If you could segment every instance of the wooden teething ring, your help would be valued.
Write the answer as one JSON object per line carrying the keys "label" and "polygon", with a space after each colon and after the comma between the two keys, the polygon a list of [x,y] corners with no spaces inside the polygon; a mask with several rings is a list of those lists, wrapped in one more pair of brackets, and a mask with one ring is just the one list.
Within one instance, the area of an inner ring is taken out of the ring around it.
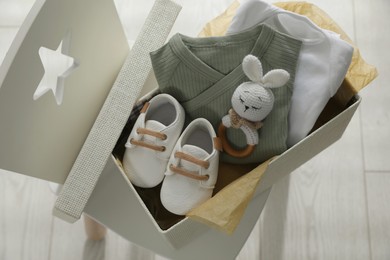
{"label": "wooden teething ring", "polygon": [[226,134],[226,126],[221,123],[220,124],[218,130],[218,134],[220,139],[222,143],[223,151],[230,155],[231,156],[238,158],[243,158],[248,156],[254,151],[255,147],[255,145],[250,145],[248,144],[244,149],[238,150],[237,150],[232,147],[227,139]]}

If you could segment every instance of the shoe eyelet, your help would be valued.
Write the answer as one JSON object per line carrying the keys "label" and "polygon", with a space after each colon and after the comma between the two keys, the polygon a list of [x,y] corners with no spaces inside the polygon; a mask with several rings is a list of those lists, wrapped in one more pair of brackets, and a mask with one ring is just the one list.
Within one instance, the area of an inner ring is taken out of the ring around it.
{"label": "shoe eyelet", "polygon": [[162,152],[166,151],[166,147],[164,146],[162,146]]}
{"label": "shoe eyelet", "polygon": [[167,140],[167,135],[165,133],[162,138],[162,140]]}
{"label": "shoe eyelet", "polygon": [[208,175],[204,175],[207,177],[206,181],[208,181],[210,177],[210,175],[206,174]]}

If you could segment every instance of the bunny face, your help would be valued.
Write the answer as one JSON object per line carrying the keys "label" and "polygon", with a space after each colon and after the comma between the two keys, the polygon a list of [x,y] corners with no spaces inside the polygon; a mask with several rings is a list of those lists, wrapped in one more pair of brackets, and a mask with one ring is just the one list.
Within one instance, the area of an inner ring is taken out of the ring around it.
{"label": "bunny face", "polygon": [[256,83],[249,82],[245,82],[238,87],[233,94],[231,100],[232,106],[236,113],[242,117],[250,121],[256,122],[261,121],[269,114],[272,109],[274,101],[274,96],[271,90],[265,88]]}
{"label": "bunny face", "polygon": [[252,81],[245,82],[238,86],[233,95],[231,101],[233,108],[239,116],[253,122],[262,121],[272,110],[274,102],[274,96],[271,89],[281,87],[287,83],[290,77],[289,73],[287,71],[280,69],[274,69],[263,75],[263,69],[260,61],[256,56],[248,55],[243,60],[242,66],[244,74]]}

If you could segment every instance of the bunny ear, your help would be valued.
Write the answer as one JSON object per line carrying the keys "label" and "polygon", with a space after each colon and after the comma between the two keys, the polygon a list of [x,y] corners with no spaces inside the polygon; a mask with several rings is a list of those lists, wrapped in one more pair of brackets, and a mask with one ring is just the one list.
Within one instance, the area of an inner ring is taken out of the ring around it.
{"label": "bunny ear", "polygon": [[243,59],[242,66],[243,70],[246,76],[252,81],[257,82],[261,82],[263,77],[263,71],[262,66],[260,60],[256,57],[252,55],[248,55]]}
{"label": "bunny ear", "polygon": [[275,69],[270,71],[263,77],[263,79],[264,87],[269,88],[277,88],[282,86],[286,84],[288,81],[290,77],[290,74],[286,71],[282,69]]}

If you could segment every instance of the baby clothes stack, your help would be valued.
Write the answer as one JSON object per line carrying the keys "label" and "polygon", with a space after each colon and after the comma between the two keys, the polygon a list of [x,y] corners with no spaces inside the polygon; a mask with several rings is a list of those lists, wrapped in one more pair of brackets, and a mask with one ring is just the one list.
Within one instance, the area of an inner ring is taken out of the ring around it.
{"label": "baby clothes stack", "polygon": [[[239,7],[225,36],[215,37],[195,38],[177,34],[172,37],[166,45],[150,54],[154,71],[161,92],[174,96],[184,108],[189,120],[201,117],[208,119],[216,130],[222,118],[231,109],[231,97],[237,86],[249,79],[243,73],[241,62],[247,54],[255,55],[263,65],[264,73],[274,69],[285,69],[290,75],[290,79],[284,87],[272,90],[275,96],[274,108],[265,120],[262,128],[258,130],[259,142],[252,154],[243,158],[235,158],[225,153],[221,153],[221,161],[236,164],[259,163],[283,152],[304,138],[310,131],[330,98],[336,93],[342,82],[350,64],[353,52],[353,47],[341,39],[337,34],[320,28],[307,18],[271,5],[260,0],[247,0]],[[240,130],[228,128],[227,138],[235,149],[242,149],[246,146],[245,136]]]}
{"label": "baby clothes stack", "polygon": [[[243,59],[246,55],[251,54],[259,58],[263,64],[264,74],[272,69],[283,68],[292,76],[285,86],[274,90],[275,100],[274,108],[268,116],[264,125],[259,131],[259,143],[253,153],[245,158],[235,158],[223,153],[220,160],[227,162],[241,164],[246,163],[261,162],[286,150],[286,144],[288,128],[287,118],[292,94],[295,71],[301,45],[301,41],[280,33],[265,25],[259,25],[236,34],[220,37],[196,38],[189,37],[179,34],[174,35],[165,46],[150,54],[154,71],[160,90],[173,96],[181,103],[190,119],[201,117],[208,119],[216,130],[222,118],[230,109],[232,95],[237,86],[248,80],[243,71],[241,65]],[[237,129],[232,130],[228,129],[227,136],[233,145],[240,148],[246,145],[245,136]]]}
{"label": "baby clothes stack", "polygon": [[290,12],[269,4],[260,0],[250,0],[244,2],[238,9],[226,34],[234,34],[242,31],[261,23],[265,24],[278,31],[302,41],[302,46],[297,67],[291,104],[289,115],[289,121],[288,146],[292,146],[304,138],[314,126],[315,122],[330,98],[336,93],[342,82],[346,74],[352,58],[353,51],[353,47],[333,32],[326,30],[320,28],[307,18],[298,14]]}

